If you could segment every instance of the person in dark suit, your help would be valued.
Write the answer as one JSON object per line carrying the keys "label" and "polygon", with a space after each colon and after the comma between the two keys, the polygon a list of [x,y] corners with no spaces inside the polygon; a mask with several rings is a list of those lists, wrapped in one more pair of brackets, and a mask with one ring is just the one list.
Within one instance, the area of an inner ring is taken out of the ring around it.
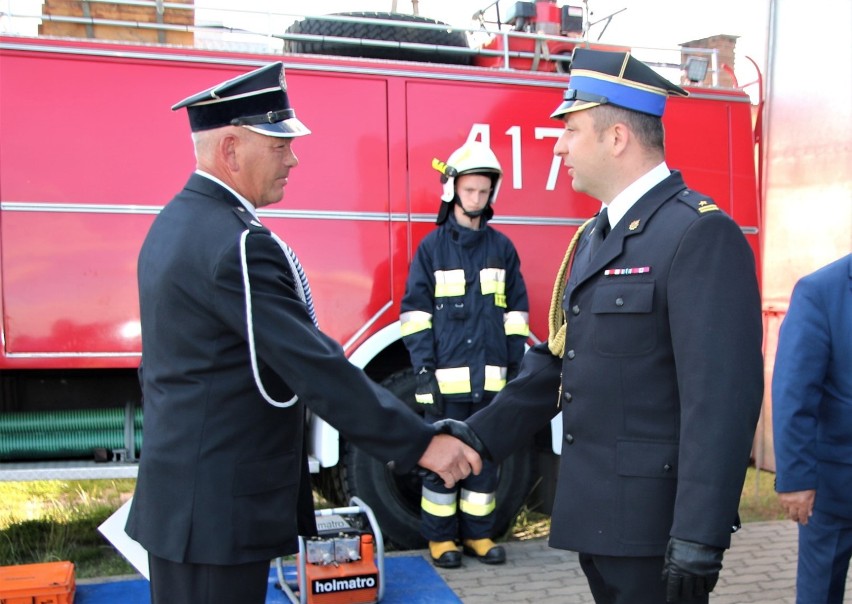
{"label": "person in dark suit", "polygon": [[318,329],[308,282],[295,255],[286,244],[261,223],[255,209],[280,201],[291,170],[299,164],[292,148],[293,138],[309,134],[290,105],[281,62],[263,67],[180,101],[172,109],[187,108],[198,166],[181,192],[156,217],[139,253],[138,270],[143,355],[140,372],[145,412],[145,440],[126,532],[148,551],[152,603],[264,603],[270,559],[298,551],[298,535],[316,535],[304,435],[306,407],[339,429],[348,441],[404,472],[417,464],[438,474],[449,486],[482,468],[475,451],[423,421],[403,403],[378,386],[347,360],[340,345]]}
{"label": "person in dark suit", "polygon": [[798,604],[837,604],[843,602],[852,549],[852,253],[798,280],[793,290],[788,310],[780,328],[772,381],[772,416],[776,471],[776,489],[781,504],[791,519],[799,524],[799,540],[796,600]]}
{"label": "person in dark suit", "polygon": [[763,387],[761,306],[753,254],[740,228],[705,195],[688,188],[680,174],[665,163],[662,116],[668,95],[687,94],[628,53],[575,49],[568,91],[552,116],[562,121],[565,129],[554,148],[573,178],[573,189],[602,201],[602,211],[582,227],[570,245],[554,291],[548,342],[529,349],[517,377],[484,409],[466,421],[495,460],[503,460],[560,411],[564,433],[549,545],[577,552],[596,602],[614,604],[660,604],[664,602],[706,602],[716,583],[732,530],[739,524],[738,506],[762,399]]}

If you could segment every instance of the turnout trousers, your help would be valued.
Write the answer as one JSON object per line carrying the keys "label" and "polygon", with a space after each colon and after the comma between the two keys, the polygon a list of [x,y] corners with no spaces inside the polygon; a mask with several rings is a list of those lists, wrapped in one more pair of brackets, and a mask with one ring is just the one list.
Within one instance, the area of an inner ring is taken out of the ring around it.
{"label": "turnout trousers", "polygon": [[[480,475],[471,475],[458,483],[453,489],[447,489],[441,480],[430,477],[424,478],[421,505],[421,533],[429,541],[452,541],[458,538],[465,539],[493,538],[496,505],[495,494],[498,479],[499,465],[484,459]],[[445,413],[442,417],[426,413],[426,421],[433,422],[446,418],[463,421],[488,403],[475,404],[466,402],[458,403],[445,400]]]}

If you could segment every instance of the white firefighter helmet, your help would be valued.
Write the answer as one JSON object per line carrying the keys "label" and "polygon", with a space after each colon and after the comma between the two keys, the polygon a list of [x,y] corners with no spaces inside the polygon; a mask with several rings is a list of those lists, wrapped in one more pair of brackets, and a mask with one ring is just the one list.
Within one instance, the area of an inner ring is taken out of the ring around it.
{"label": "white firefighter helmet", "polygon": [[483,211],[486,219],[490,218],[493,214],[491,207],[495,202],[502,178],[502,168],[496,156],[487,144],[477,141],[469,141],[454,151],[445,163],[433,158],[432,166],[441,173],[441,180],[443,184],[443,189],[441,197],[442,203],[439,211],[437,223],[441,224],[445,221],[451,207],[458,199],[455,189],[455,178],[467,174],[482,174],[490,176],[492,180],[492,190],[487,203]]}

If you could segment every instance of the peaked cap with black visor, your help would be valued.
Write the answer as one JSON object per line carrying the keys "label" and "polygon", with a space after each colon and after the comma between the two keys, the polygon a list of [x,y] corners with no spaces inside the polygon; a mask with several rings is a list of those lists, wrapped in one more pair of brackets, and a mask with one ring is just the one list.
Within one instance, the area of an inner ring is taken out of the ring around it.
{"label": "peaked cap with black visor", "polygon": [[673,84],[627,52],[602,51],[583,48],[574,48],[570,70],[569,88],[565,91],[562,104],[551,114],[551,118],[562,119],[566,114],[608,104],[662,118],[668,96],[688,96],[688,92]]}
{"label": "peaked cap with black visor", "polygon": [[192,132],[197,132],[229,126],[243,126],[262,135],[283,138],[292,138],[310,134],[310,130],[297,118],[288,98],[283,62],[275,62],[231,79],[189,97],[174,105],[172,111],[186,106]]}

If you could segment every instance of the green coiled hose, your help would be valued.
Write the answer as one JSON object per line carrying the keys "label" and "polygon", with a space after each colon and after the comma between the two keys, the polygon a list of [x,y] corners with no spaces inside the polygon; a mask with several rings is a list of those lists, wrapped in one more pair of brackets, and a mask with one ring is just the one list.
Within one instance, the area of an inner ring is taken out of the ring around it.
{"label": "green coiled hose", "polygon": [[109,451],[124,450],[130,458],[135,458],[141,449],[142,437],[142,410],[129,405],[124,408],[92,409],[83,410],[0,413],[0,460],[8,461],[15,460],[92,458],[95,449],[105,449]]}

